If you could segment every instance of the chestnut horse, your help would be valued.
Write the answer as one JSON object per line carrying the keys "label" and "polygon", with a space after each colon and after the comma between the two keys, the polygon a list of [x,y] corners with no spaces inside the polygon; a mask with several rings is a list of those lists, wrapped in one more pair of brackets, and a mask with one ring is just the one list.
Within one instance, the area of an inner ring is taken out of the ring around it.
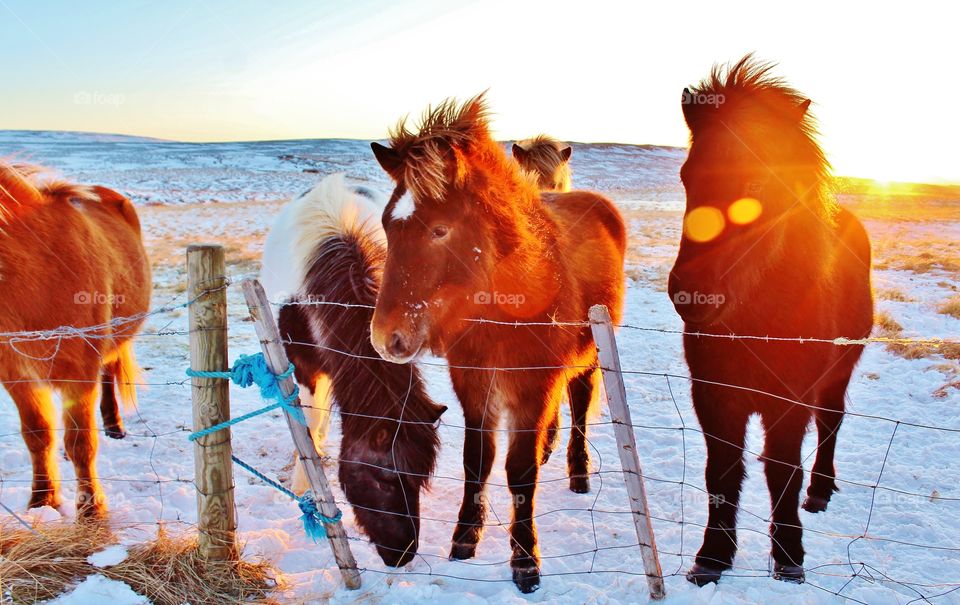
{"label": "chestnut horse", "polygon": [[[669,281],[669,292],[688,333],[754,335],[791,338],[865,338],[871,332],[873,309],[870,279],[871,250],[865,229],[851,213],[838,207],[828,192],[829,166],[815,139],[815,122],[808,110],[810,101],[770,73],[772,65],[755,62],[749,55],[725,70],[718,67],[692,91],[684,90],[683,112],[691,133],[690,153],[680,172],[687,196],[683,238]],[[823,511],[836,488],[833,457],[837,434],[844,415],[844,394],[863,347],[816,343],[710,338],[687,334],[683,344],[692,379],[693,404],[707,443],[706,484],[711,503],[703,544],[687,577],[698,585],[719,580],[721,572],[732,566],[736,548],[736,515],[744,472],[743,449],[748,418],[759,413],[766,434],[762,459],[772,502],[771,539],[775,578],[802,583],[804,554],[798,506],[802,482],[801,445],[811,418],[816,422],[819,446],[804,507],[809,512]]]}
{"label": "chestnut horse", "polygon": [[448,359],[453,387],[463,407],[466,426],[463,455],[465,475],[463,499],[449,557],[457,560],[473,557],[482,532],[486,510],[484,490],[495,454],[495,432],[502,415],[510,432],[506,471],[512,502],[511,540],[513,581],[522,592],[533,592],[540,585],[540,560],[534,517],[534,496],[540,466],[550,453],[551,435],[564,389],[568,390],[574,414],[567,461],[571,490],[581,493],[589,491],[589,458],[586,446],[586,416],[598,382],[596,347],[585,321],[591,304],[605,304],[618,319],[622,311],[625,228],[613,203],[594,193],[541,194],[535,182],[508,158],[489,133],[486,104],[481,94],[460,105],[449,99],[426,113],[416,132],[409,131],[403,120],[390,134],[391,147],[372,144],[377,160],[397,184],[382,217],[388,243],[383,280],[372,322],[372,344],[384,359],[405,364],[427,350]]}
{"label": "chestnut horse", "polygon": [[572,148],[546,135],[541,135],[514,143],[512,147],[512,155],[523,169],[536,175],[539,187],[543,191],[569,192],[571,188],[571,173],[569,162],[572,152]]}
{"label": "chestnut horse", "polygon": [[0,332],[45,331],[69,326],[89,329],[89,336],[65,334],[55,338],[8,339],[0,344],[0,378],[18,408],[23,436],[31,455],[34,476],[29,507],[60,506],[59,478],[54,451],[54,408],[51,389],[59,390],[63,401],[64,444],[77,476],[77,510],[80,517],[103,516],[107,504],[94,466],[98,445],[95,414],[100,380],[111,388],[119,381],[119,393],[126,403],[134,403],[136,394],[133,382],[138,372],[131,343],[149,306],[151,283],[149,264],[141,242],[139,220],[131,202],[115,191],[102,187],[86,187],[43,178],[39,167],[0,164],[0,267],[5,296],[0,297]]}
{"label": "chestnut horse", "polygon": [[[308,421],[317,447],[322,449],[333,398],[341,412],[342,434],[339,461],[339,480],[361,529],[370,537],[385,564],[398,567],[410,561],[418,551],[420,492],[428,487],[440,446],[435,424],[446,408],[433,402],[427,394],[419,371],[414,365],[400,366],[379,359],[370,342],[370,326],[384,258],[384,236],[378,220],[386,199],[369,188],[347,185],[341,175],[332,175],[283,207],[266,241],[261,276],[272,300],[281,304],[278,323],[288,356],[293,363]],[[308,488],[298,459],[293,489],[300,494]]]}

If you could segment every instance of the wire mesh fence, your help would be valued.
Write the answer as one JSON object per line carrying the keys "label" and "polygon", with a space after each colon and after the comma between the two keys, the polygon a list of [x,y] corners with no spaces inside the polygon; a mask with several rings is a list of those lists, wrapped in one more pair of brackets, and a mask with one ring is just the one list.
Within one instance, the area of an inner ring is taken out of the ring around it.
{"label": "wire mesh fence", "polygon": [[[867,602],[854,588],[868,586],[893,590],[903,602],[952,602],[960,591],[960,533],[955,522],[960,512],[960,492],[956,491],[960,453],[960,423],[949,399],[934,407],[918,392],[916,401],[872,407],[870,399],[883,398],[863,378],[856,380],[839,441],[837,482],[841,489],[825,514],[804,517],[807,586],[853,602]],[[190,380],[183,373],[189,363],[184,310],[191,302],[182,294],[150,311],[137,345],[143,364],[153,368],[136,385],[144,391],[142,407],[127,416],[128,433],[121,443],[105,440],[98,463],[111,507],[123,511],[118,525],[147,536],[158,524],[173,524],[192,532],[196,527],[190,434]],[[642,345],[643,335],[654,333],[678,340],[683,331],[652,326],[619,325],[621,353],[635,347],[640,353],[624,355],[623,372],[654,525],[665,577],[682,576],[699,548],[710,498],[703,484],[704,434],[692,414],[689,391],[691,380],[678,356],[661,368]],[[638,588],[645,581],[613,436],[614,424],[603,411],[589,421],[587,437],[592,459],[593,491],[582,495],[568,493],[565,467],[551,459],[541,475],[535,518],[542,535],[543,578],[577,576],[635,578]],[[351,542],[362,548],[358,560],[364,577],[430,582],[436,580],[510,584],[508,557],[491,553],[507,553],[506,532],[511,520],[504,476],[496,470],[488,483],[487,539],[494,542],[486,556],[464,561],[449,561],[446,554],[464,480],[458,456],[467,426],[453,413],[438,421],[442,441],[441,464],[431,478],[433,489],[422,500],[421,523],[424,529],[415,563],[404,570],[385,567],[369,551],[370,541],[353,525],[352,507],[338,490],[337,505],[344,511]],[[760,430],[754,423],[744,453],[751,476],[744,487],[738,523],[741,543],[737,561],[723,577],[762,577],[770,575],[769,538],[770,507],[766,487],[759,482]],[[234,429],[235,450],[285,481],[291,472],[292,448],[278,412]],[[30,487],[29,459],[19,430],[0,432],[4,471],[0,473],[0,505],[29,523],[39,517],[22,513]],[[238,510],[240,532],[252,534],[255,547],[265,544],[263,516],[276,520],[296,517],[295,506],[238,471],[236,482],[247,493]],[[97,339],[145,317],[119,318],[105,325],[0,334],[0,347],[34,340],[55,343],[66,338]],[[235,287],[230,286],[232,358],[257,346]],[[874,338],[858,341],[795,338],[793,342],[837,345],[864,344],[878,356],[889,342],[940,344],[951,341],[937,338],[903,339]],[[442,360],[422,359],[429,383],[451,397]],[[323,447],[327,466],[369,463],[339,457],[335,432]],[[231,391],[236,414],[261,405],[254,395]],[[809,477],[817,445],[808,438],[799,470]],[[334,565],[325,546],[312,547],[317,568]],[[698,337],[771,341],[764,335],[691,335]],[[548,366],[473,369],[508,372],[552,368]],[[758,393],[814,410],[815,405],[769,393]],[[352,354],[326,344],[295,342],[346,355]],[[506,440],[511,427],[481,428]],[[556,322],[569,329],[586,327],[586,321]],[[75,479],[63,463],[66,490]],[[569,436],[569,417],[564,419],[561,443]],[[333,415],[350,413],[318,403]],[[752,391],[732,381],[725,388]],[[8,427],[17,426],[8,405]],[[355,414],[366,418],[394,420],[385,416]],[[905,566],[910,557],[924,562]],[[292,304],[342,304],[313,301]]]}

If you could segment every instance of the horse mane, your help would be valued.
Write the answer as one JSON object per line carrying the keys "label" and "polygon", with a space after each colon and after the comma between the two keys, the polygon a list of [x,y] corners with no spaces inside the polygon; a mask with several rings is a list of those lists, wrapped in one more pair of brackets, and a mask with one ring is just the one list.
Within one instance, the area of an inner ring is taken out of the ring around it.
{"label": "horse mane", "polygon": [[93,187],[76,184],[53,176],[49,169],[35,164],[0,161],[0,222],[4,222],[32,207],[43,205],[53,198],[89,201],[100,201],[101,197]]}
{"label": "horse mane", "polygon": [[[476,160],[494,166],[500,164],[513,167],[491,137],[489,129],[489,112],[484,91],[459,104],[455,98],[447,98],[438,105],[428,107],[413,130],[408,127],[408,117],[402,118],[388,134],[390,145],[403,160],[398,174],[394,175],[417,199],[429,198],[442,200],[449,185],[461,185],[466,177],[465,155],[470,155]],[[519,181],[529,183],[532,189],[536,189],[536,182],[516,168],[513,176]],[[457,168],[450,174],[451,160]]]}
{"label": "horse mane", "polygon": [[[684,114],[691,132],[691,142],[702,132],[720,125],[732,134],[746,132],[757,133],[748,139],[762,162],[776,157],[779,150],[790,147],[794,156],[787,163],[793,168],[808,172],[810,192],[823,204],[825,213],[830,217],[836,210],[835,204],[826,193],[831,176],[831,167],[822,149],[816,139],[819,133],[816,118],[808,111],[810,100],[780,77],[771,73],[777,64],[756,60],[751,52],[732,65],[714,65],[709,76],[685,93],[715,99],[716,103],[699,104],[684,102]],[[784,137],[793,142],[792,146],[783,146]]]}

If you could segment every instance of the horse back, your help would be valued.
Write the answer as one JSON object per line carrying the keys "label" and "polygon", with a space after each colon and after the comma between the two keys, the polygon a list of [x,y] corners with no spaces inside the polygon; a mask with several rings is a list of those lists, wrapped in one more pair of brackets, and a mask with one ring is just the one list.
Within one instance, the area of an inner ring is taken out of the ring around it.
{"label": "horse back", "polygon": [[608,307],[615,322],[620,320],[623,304],[624,275],[623,269],[626,246],[626,228],[619,212],[610,200],[596,193],[581,191],[575,191],[570,193],[544,194],[542,199],[549,213],[558,226],[562,254],[581,293],[581,308],[577,311],[582,318],[586,318],[589,307],[596,304],[602,304]]}
{"label": "horse back", "polygon": [[[18,220],[3,226],[5,234],[0,234],[0,272],[8,295],[0,298],[0,322],[4,331],[48,330],[64,326],[86,327],[104,324],[118,317],[135,316],[148,310],[151,284],[149,263],[141,241],[136,213],[126,200],[110,199],[103,204],[93,196],[77,198],[54,196],[48,203],[37,206]],[[5,373],[38,373],[55,378],[96,378],[100,361],[89,356],[90,344],[83,339],[73,338],[62,341],[51,369],[27,362],[30,357],[42,358],[50,354],[49,342],[26,342],[16,348],[26,355],[10,354],[10,347],[0,347],[0,365]],[[90,339],[104,356],[110,354],[113,348],[135,335],[140,322],[122,326],[113,338]]]}

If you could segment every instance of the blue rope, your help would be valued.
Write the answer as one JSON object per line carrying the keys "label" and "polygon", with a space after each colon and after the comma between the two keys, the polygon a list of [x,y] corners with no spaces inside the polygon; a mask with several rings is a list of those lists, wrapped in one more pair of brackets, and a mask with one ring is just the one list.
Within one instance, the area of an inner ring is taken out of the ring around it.
{"label": "blue rope", "polygon": [[192,441],[219,431],[238,423],[276,409],[281,408],[302,424],[307,425],[303,410],[293,404],[297,400],[299,389],[295,384],[290,396],[284,396],[280,386],[281,381],[293,375],[294,367],[292,362],[286,371],[278,375],[272,374],[262,353],[254,355],[241,355],[235,362],[231,371],[202,371],[189,368],[185,371],[188,376],[200,378],[216,378],[229,379],[242,388],[246,388],[255,384],[260,388],[261,397],[266,400],[276,400],[276,403],[212,426],[200,430],[189,435],[188,439]]}
{"label": "blue rope", "polygon": [[319,511],[315,497],[311,491],[307,491],[302,497],[298,497],[291,491],[262,473],[236,456],[232,456],[233,462],[246,470],[268,485],[280,491],[293,500],[297,502],[302,514],[300,518],[304,525],[305,532],[315,543],[321,539],[327,537],[326,529],[323,525],[337,523],[342,519],[342,511],[338,510],[335,516],[327,517]]}

